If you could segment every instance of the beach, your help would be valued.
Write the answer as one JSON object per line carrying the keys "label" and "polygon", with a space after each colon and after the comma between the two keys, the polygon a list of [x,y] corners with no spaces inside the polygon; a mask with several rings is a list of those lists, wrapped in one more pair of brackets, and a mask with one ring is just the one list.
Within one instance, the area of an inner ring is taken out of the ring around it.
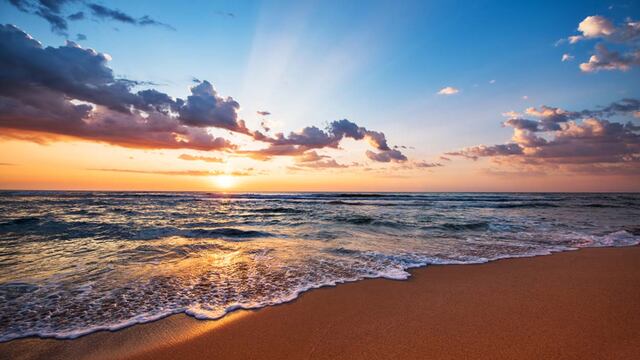
{"label": "beach", "polygon": [[199,321],[184,315],[175,315],[155,322],[133,326],[116,332],[102,331],[72,340],[36,339],[20,339],[0,344],[1,358],[18,359],[106,359],[110,358],[139,359],[215,358],[268,359],[300,358],[319,359],[341,358],[358,359],[394,358],[471,359],[633,359],[640,351],[640,246],[621,248],[593,248],[538,257],[507,259],[476,265],[435,265],[411,270],[412,277],[405,281],[372,279],[309,291],[292,302],[250,311],[237,311],[217,321]]}

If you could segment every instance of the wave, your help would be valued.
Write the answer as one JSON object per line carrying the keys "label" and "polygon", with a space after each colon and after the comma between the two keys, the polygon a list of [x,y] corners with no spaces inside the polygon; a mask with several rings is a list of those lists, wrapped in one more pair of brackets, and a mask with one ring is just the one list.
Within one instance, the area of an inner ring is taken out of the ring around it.
{"label": "wave", "polygon": [[24,226],[34,224],[39,222],[41,218],[33,216],[28,216],[30,217],[26,217],[18,218],[4,222],[0,223],[0,229],[4,228],[8,228],[16,226]]}
{"label": "wave", "polygon": [[479,230],[488,230],[491,224],[488,222],[479,221],[481,222],[459,223],[446,223],[423,226],[422,229],[427,230],[438,229],[443,230],[456,231]]}
{"label": "wave", "polygon": [[521,208],[556,208],[560,207],[560,205],[552,203],[544,202],[535,202],[531,203],[517,203],[499,204],[492,207],[497,208],[508,209]]}
{"label": "wave", "polygon": [[277,214],[298,214],[303,213],[306,211],[299,209],[290,208],[282,207],[266,207],[262,208],[250,209],[250,211],[256,213]]}
{"label": "wave", "polygon": [[[243,309],[257,309],[293,301],[306,291],[323,287],[329,287],[370,278],[385,278],[404,281],[410,277],[409,269],[436,264],[440,265],[457,264],[473,264],[484,263],[507,258],[535,257],[563,251],[574,250],[575,248],[563,246],[538,249],[532,249],[524,253],[508,254],[497,254],[490,257],[466,257],[454,258],[426,256],[390,255],[344,247],[327,248],[326,252],[335,256],[358,259],[357,266],[368,266],[367,261],[390,265],[352,273],[347,273],[332,277],[322,276],[305,281],[284,289],[270,297],[255,299],[245,299],[229,303],[221,307],[212,307],[192,297],[190,305],[182,305],[178,302],[171,304],[164,304],[156,301],[163,298],[162,294],[150,289],[134,289],[144,297],[150,292],[155,294],[153,309],[148,308],[125,319],[100,323],[91,323],[79,328],[57,330],[46,327],[7,331],[0,335],[0,343],[19,338],[35,336],[47,338],[72,339],[98,331],[108,330],[115,331],[137,324],[155,321],[174,314],[183,313],[198,319],[219,319],[232,312]],[[622,230],[597,237],[589,237],[590,241],[578,247],[608,246],[618,247],[640,244],[640,238]],[[3,283],[3,289],[10,288],[15,297],[39,291],[38,285],[22,282]],[[77,319],[73,319],[72,323],[77,323]],[[210,290],[204,288],[205,293]]]}
{"label": "wave", "polygon": [[52,239],[66,240],[83,238],[106,239],[139,240],[150,240],[176,236],[188,238],[227,238],[231,239],[238,238],[245,239],[254,238],[273,237],[278,235],[270,232],[250,229],[242,229],[230,227],[202,228],[191,228],[187,229],[172,227],[144,227],[138,228],[123,224],[111,224],[83,221],[72,221],[68,222],[46,217],[24,217],[0,223],[0,234],[11,235],[15,237],[23,237],[27,235],[36,235],[38,238],[31,238],[30,241],[46,241]]}
{"label": "wave", "polygon": [[247,238],[270,237],[277,236],[274,234],[269,232],[253,230],[244,230],[233,228],[216,228],[214,229],[194,229],[186,231],[179,231],[180,234],[185,237],[195,237],[200,238],[205,237],[209,237],[240,238]]}
{"label": "wave", "polygon": [[[585,247],[634,245],[640,241],[640,196],[631,194],[614,195],[530,194],[493,194],[381,193],[311,193],[265,194],[149,193],[34,193],[29,197],[0,193],[0,319],[0,340],[29,335],[72,337],[100,329],[114,329],[180,312],[201,318],[216,318],[236,309],[262,307],[292,299],[307,289],[371,277],[406,278],[410,268],[423,265],[480,263],[507,257],[533,256]],[[588,204],[615,205],[600,208]]]}

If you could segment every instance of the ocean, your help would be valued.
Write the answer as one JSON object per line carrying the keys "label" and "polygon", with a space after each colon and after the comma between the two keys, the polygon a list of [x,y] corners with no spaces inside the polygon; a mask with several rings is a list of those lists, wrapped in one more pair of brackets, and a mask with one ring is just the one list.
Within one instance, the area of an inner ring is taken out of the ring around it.
{"label": "ocean", "polygon": [[494,193],[203,193],[1,191],[0,196],[0,342],[27,336],[72,338],[103,329],[113,330],[182,312],[200,319],[217,319],[236,309],[258,308],[290,301],[306,290],[369,278],[408,279],[408,269],[436,264],[476,264],[504,258],[536,256],[588,247],[629,246],[640,243],[640,194]]}

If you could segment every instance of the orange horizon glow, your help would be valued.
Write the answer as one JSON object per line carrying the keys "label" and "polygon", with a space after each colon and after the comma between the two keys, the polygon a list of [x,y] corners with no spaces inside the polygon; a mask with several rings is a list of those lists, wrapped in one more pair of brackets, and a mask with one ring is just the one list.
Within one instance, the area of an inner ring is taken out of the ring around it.
{"label": "orange horizon glow", "polygon": [[[188,152],[180,150],[152,150],[132,149],[84,141],[54,142],[44,145],[26,141],[12,140],[0,142],[0,172],[0,188],[8,190],[65,190],[140,191],[210,191],[233,192],[284,192],[288,191],[415,192],[465,191],[494,192],[623,192],[640,190],[640,184],[636,177],[599,175],[553,174],[531,176],[527,174],[511,174],[497,175],[488,173],[485,169],[492,166],[486,162],[457,161],[435,170],[427,169],[402,169],[400,164],[371,170],[365,167],[330,169],[307,169],[303,171],[293,171],[289,168],[293,162],[289,158],[277,159],[273,161],[260,161],[239,157],[227,157],[224,163],[208,163],[200,161],[186,161],[179,159],[180,154]],[[210,172],[214,175],[180,175],[180,171],[188,172]],[[126,170],[131,172],[110,171],[110,169]],[[215,153],[210,156],[225,156]],[[161,170],[168,173],[153,173]],[[235,177],[234,172],[243,175]]]}

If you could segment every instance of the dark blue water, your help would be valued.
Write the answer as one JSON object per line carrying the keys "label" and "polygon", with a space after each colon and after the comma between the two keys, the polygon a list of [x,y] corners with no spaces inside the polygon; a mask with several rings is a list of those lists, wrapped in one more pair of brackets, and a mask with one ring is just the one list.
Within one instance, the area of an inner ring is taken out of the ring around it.
{"label": "dark blue water", "polygon": [[502,258],[541,255],[583,247],[632,245],[640,243],[640,194],[579,194],[381,193],[373,194],[331,193],[243,194],[97,192],[0,192],[0,341],[27,336],[74,337],[100,329],[114,329],[182,312],[201,318],[219,318],[233,309],[261,307],[288,301],[307,289],[367,278],[382,277],[405,280],[408,268],[432,264],[480,263]]}

